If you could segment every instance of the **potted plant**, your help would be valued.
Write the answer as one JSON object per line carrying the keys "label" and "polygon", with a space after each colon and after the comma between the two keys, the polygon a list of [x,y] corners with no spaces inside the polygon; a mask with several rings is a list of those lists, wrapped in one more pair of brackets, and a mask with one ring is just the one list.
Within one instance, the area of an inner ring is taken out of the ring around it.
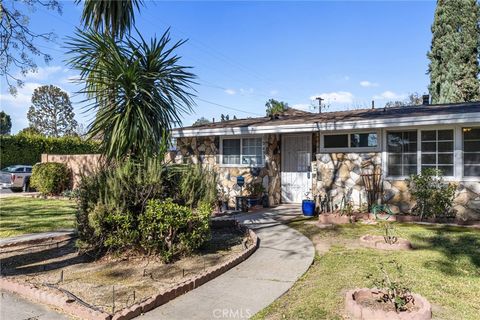
{"label": "potted plant", "polygon": [[256,183],[252,183],[248,185],[247,184],[246,190],[248,195],[247,198],[247,206],[250,208],[258,204],[264,191],[265,191],[263,186],[261,185],[263,184]]}

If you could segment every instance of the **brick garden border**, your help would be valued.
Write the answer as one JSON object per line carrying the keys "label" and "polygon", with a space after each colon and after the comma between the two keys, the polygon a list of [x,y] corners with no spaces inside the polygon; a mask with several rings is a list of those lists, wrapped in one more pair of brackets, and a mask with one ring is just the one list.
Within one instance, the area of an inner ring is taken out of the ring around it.
{"label": "brick garden border", "polygon": [[245,260],[257,250],[259,243],[258,237],[254,231],[240,224],[236,220],[228,219],[212,221],[212,225],[221,226],[235,226],[247,232],[252,244],[240,253],[232,257],[228,260],[218,265],[213,266],[185,281],[162,291],[155,295],[140,302],[111,314],[102,311],[98,311],[74,301],[65,294],[61,292],[54,292],[28,284],[20,283],[5,277],[0,277],[0,289],[15,293],[39,303],[46,304],[60,309],[64,312],[87,320],[129,320],[158,307],[181,295],[186,293],[217,277]]}

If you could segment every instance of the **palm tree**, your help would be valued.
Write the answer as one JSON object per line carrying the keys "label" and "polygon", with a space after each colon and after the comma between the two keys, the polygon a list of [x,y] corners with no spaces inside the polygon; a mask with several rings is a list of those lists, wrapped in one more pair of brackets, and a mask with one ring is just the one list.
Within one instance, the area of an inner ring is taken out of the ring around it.
{"label": "palm tree", "polygon": [[[83,0],[84,3],[82,18],[82,22],[86,27],[90,27],[97,31],[107,33],[115,37],[120,37],[129,32],[135,21],[134,12],[139,9],[142,4],[143,6],[143,0]],[[82,0],[76,0],[76,4],[80,4]]]}
{"label": "palm tree", "polygon": [[173,52],[185,42],[180,41],[170,45],[169,30],[165,32],[159,40],[153,39],[148,42],[138,35],[139,41],[129,35],[120,40],[109,34],[104,34],[91,29],[86,31],[77,30],[76,35],[68,40],[67,44],[71,58],[67,61],[70,66],[80,72],[79,82],[84,84],[84,88],[79,92],[85,94],[88,108],[96,112],[96,117],[89,126],[89,137],[103,135],[102,145],[104,154],[110,159],[121,159],[128,157],[143,159],[160,154],[160,146],[165,145],[173,123],[181,123],[181,114],[190,112],[193,104],[192,86],[195,75],[189,71],[190,67],[178,65],[180,57]]}

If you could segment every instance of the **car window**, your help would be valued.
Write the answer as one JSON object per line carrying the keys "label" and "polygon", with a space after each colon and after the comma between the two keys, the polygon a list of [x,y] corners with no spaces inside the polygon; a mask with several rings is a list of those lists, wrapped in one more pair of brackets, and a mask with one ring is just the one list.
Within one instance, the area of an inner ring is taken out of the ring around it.
{"label": "car window", "polygon": [[16,167],[14,166],[10,166],[6,167],[0,171],[7,172],[15,172]]}
{"label": "car window", "polygon": [[32,172],[32,168],[30,167],[25,167],[25,172],[30,173]]}
{"label": "car window", "polygon": [[24,172],[24,168],[22,167],[18,167],[20,168],[17,168],[13,171],[17,173]]}

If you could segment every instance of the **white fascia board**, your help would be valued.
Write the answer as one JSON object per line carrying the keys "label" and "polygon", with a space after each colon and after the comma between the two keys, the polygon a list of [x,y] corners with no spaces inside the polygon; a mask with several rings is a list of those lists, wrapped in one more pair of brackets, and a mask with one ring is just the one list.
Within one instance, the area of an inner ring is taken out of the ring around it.
{"label": "white fascia board", "polygon": [[172,133],[175,138],[183,137],[204,136],[211,136],[255,134],[280,133],[289,133],[312,132],[320,130],[327,131],[365,129],[391,128],[396,127],[436,125],[459,124],[465,123],[480,124],[480,113],[464,113],[460,114],[435,115],[416,117],[405,117],[381,119],[350,121],[334,121],[322,123],[289,124],[273,126],[275,125],[244,127],[212,128],[213,129],[185,129],[187,130],[178,129]]}

